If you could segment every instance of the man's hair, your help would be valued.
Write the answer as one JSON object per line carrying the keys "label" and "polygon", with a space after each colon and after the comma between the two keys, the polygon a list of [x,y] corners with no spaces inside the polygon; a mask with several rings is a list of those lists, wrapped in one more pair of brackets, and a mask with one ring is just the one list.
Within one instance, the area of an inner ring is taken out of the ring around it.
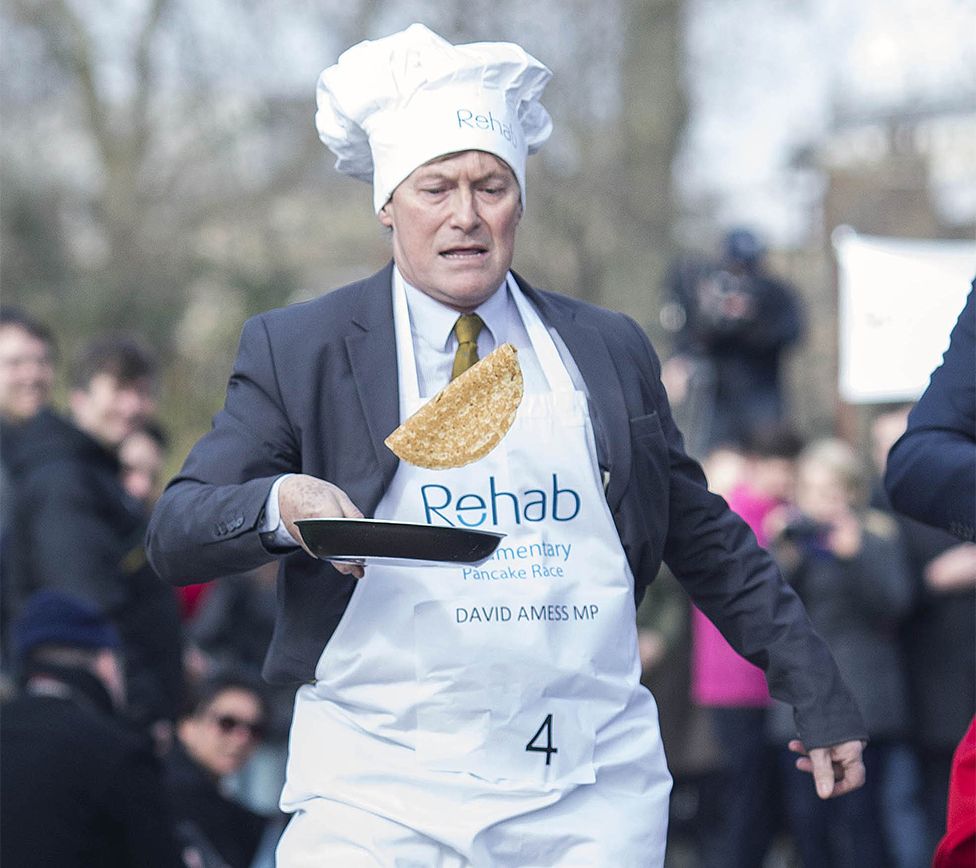
{"label": "man's hair", "polygon": [[238,690],[252,694],[257,699],[263,720],[267,721],[270,714],[270,704],[265,686],[262,681],[246,672],[234,667],[217,672],[195,686],[187,689],[183,718],[194,717],[205,713],[219,695],[229,690]]}
{"label": "man's hair", "polygon": [[137,339],[127,335],[106,335],[89,342],[81,351],[71,372],[71,386],[76,389],[85,389],[90,385],[93,378],[99,374],[108,374],[115,378],[119,383],[128,384],[144,379],[155,380],[158,368],[158,364],[154,354]]}
{"label": "man's hair", "polygon": [[804,440],[794,429],[784,425],[773,425],[760,427],[750,431],[744,439],[744,453],[749,456],[761,459],[783,459],[792,460],[796,459],[804,448]]}
{"label": "man's hair", "polygon": [[799,457],[801,464],[808,464],[821,467],[834,474],[844,489],[852,506],[857,507],[866,505],[869,492],[869,484],[867,467],[854,448],[848,443],[838,438],[824,438],[815,441],[806,447]]}
{"label": "man's hair", "polygon": [[33,337],[43,342],[49,347],[52,356],[56,354],[57,347],[53,333],[49,327],[20,308],[12,306],[0,306],[0,328],[7,326],[18,327]]}

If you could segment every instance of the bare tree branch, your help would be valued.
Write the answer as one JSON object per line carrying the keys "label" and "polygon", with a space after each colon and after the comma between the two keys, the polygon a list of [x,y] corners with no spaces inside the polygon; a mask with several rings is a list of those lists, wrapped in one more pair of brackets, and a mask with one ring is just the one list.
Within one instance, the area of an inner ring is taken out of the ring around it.
{"label": "bare tree branch", "polygon": [[131,127],[132,149],[135,154],[144,154],[150,139],[150,117],[151,97],[154,80],[154,70],[151,60],[151,52],[163,15],[171,6],[170,0],[153,0],[143,25],[138,36],[134,56],[134,74],[136,82],[132,103],[131,115],[132,119]]}
{"label": "bare tree branch", "polygon": [[114,151],[108,116],[98,91],[93,54],[93,47],[84,26],[64,0],[41,0],[34,2],[27,0],[11,0],[13,11],[23,23],[33,27],[41,34],[47,47],[58,62],[73,73],[79,90],[84,111],[80,113],[82,123],[86,125],[98,149],[106,160],[114,159]]}

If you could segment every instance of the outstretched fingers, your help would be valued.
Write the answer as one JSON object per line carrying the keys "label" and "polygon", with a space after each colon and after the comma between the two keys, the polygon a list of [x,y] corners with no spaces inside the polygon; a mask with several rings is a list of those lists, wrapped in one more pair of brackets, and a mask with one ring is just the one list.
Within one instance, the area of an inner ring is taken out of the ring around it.
{"label": "outstretched fingers", "polygon": [[789,743],[789,748],[800,755],[796,761],[796,766],[799,770],[812,774],[818,796],[822,799],[834,798],[845,794],[863,786],[866,778],[862,756],[863,744],[860,740],[846,742],[835,745],[807,750],[801,741],[795,739]]}

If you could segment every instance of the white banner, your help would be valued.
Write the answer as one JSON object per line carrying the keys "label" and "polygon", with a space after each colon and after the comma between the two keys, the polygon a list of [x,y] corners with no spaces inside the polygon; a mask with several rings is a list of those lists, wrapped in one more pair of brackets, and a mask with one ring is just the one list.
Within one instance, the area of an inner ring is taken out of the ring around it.
{"label": "white banner", "polygon": [[861,236],[846,226],[838,228],[832,238],[839,269],[839,388],[842,399],[849,403],[876,403],[915,400],[920,396],[949,343],[949,334],[961,311],[976,271],[976,241],[940,241]]}

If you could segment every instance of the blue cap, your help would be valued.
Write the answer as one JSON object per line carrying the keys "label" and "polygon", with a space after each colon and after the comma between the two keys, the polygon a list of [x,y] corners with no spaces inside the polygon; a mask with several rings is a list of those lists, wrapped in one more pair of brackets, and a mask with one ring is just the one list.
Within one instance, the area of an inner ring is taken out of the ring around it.
{"label": "blue cap", "polygon": [[59,591],[41,590],[30,597],[12,627],[15,653],[20,660],[24,660],[33,649],[42,645],[49,645],[93,649],[117,649],[121,647],[121,640],[116,629],[100,610],[81,598]]}

